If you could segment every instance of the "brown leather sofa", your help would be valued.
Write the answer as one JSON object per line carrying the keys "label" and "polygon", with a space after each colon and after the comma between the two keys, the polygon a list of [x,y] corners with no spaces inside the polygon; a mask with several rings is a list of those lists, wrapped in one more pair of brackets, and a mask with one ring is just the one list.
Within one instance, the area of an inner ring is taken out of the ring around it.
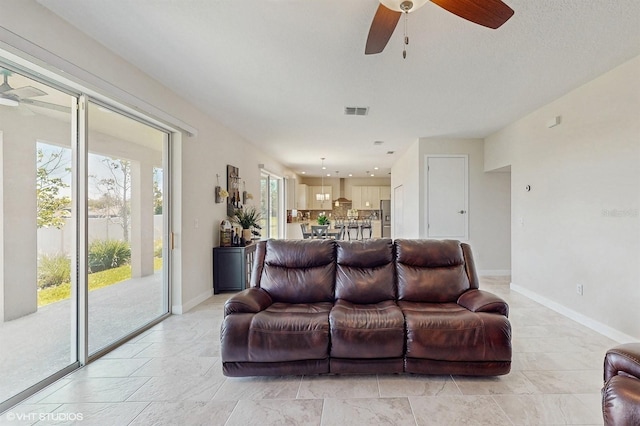
{"label": "brown leather sofa", "polygon": [[604,363],[604,386],[602,390],[602,405],[604,425],[640,425],[640,343],[629,343],[614,347],[606,353]]}
{"label": "brown leather sofa", "polygon": [[303,375],[331,373],[403,373],[475,375],[503,375],[511,371],[511,332],[507,303],[495,295],[478,289],[478,280],[470,247],[457,241],[376,239],[361,241],[307,240],[270,240],[257,243],[251,287],[233,296],[226,302],[221,330],[221,354],[224,375],[231,376]]}

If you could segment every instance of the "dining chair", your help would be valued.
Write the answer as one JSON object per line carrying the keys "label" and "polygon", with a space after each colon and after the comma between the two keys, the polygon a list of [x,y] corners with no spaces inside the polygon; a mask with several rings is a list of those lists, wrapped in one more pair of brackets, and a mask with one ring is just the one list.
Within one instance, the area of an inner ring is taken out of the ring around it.
{"label": "dining chair", "polygon": [[310,231],[308,230],[307,225],[306,223],[301,223],[300,225],[302,233],[303,239],[308,239],[312,237],[312,235]]}
{"label": "dining chair", "polygon": [[312,238],[319,239],[326,239],[327,237],[328,225],[312,225],[311,228],[311,232]]}

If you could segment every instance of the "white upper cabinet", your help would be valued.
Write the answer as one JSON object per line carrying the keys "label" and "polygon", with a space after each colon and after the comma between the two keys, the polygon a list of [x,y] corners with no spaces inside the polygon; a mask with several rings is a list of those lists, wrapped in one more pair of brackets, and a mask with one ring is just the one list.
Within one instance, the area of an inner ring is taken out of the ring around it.
{"label": "white upper cabinet", "polygon": [[378,210],[380,207],[380,200],[390,200],[390,186],[352,186],[352,205],[354,209],[361,210]]}
{"label": "white upper cabinet", "polygon": [[296,209],[301,210],[308,210],[308,186],[305,184],[298,184],[296,191]]}
{"label": "white upper cabinet", "polygon": [[380,200],[390,200],[391,198],[391,190],[390,186],[380,186]]}

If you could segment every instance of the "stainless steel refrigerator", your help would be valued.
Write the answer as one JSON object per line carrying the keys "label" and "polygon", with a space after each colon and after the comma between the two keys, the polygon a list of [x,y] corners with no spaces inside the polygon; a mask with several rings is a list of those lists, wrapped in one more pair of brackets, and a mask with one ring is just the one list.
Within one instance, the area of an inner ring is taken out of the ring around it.
{"label": "stainless steel refrigerator", "polygon": [[381,224],[382,228],[381,233],[382,238],[391,238],[391,200],[383,200],[380,202],[381,220]]}

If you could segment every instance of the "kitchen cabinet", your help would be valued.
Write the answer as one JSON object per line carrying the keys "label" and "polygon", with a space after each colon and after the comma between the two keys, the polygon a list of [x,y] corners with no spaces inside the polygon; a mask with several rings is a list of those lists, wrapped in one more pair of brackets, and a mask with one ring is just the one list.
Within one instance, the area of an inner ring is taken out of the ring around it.
{"label": "kitchen cabinet", "polygon": [[352,186],[352,205],[354,209],[361,210],[378,210],[380,205],[380,186]]}
{"label": "kitchen cabinet", "polygon": [[[332,186],[309,186],[309,190],[308,193],[309,197],[308,208],[311,210],[332,210],[333,206],[332,205]],[[317,200],[317,194],[324,194],[326,197],[328,193],[328,200]]]}
{"label": "kitchen cabinet", "polygon": [[285,183],[286,193],[286,202],[285,204],[286,210],[304,210],[308,209],[308,186],[305,184],[298,184],[296,179],[286,179],[286,185]]}
{"label": "kitchen cabinet", "polygon": [[380,193],[380,200],[391,200],[391,190],[390,186],[381,186],[379,187]]}
{"label": "kitchen cabinet", "polygon": [[308,210],[308,186],[305,184],[297,184],[296,193],[296,203],[295,208],[299,210]]}
{"label": "kitchen cabinet", "polygon": [[360,210],[361,209],[362,201],[362,194],[361,187],[359,186],[353,186],[352,189],[351,197],[352,203],[352,208],[356,210]]}
{"label": "kitchen cabinet", "polygon": [[372,238],[381,238],[382,230],[381,220],[373,220],[371,221],[372,227]]}
{"label": "kitchen cabinet", "polygon": [[255,252],[256,244],[252,244],[242,247],[217,247],[213,248],[213,259],[214,295],[222,291],[240,291],[246,289],[250,284],[250,280]]}
{"label": "kitchen cabinet", "polygon": [[365,186],[362,193],[363,209],[370,210],[378,210],[380,205],[380,192],[378,186]]}

